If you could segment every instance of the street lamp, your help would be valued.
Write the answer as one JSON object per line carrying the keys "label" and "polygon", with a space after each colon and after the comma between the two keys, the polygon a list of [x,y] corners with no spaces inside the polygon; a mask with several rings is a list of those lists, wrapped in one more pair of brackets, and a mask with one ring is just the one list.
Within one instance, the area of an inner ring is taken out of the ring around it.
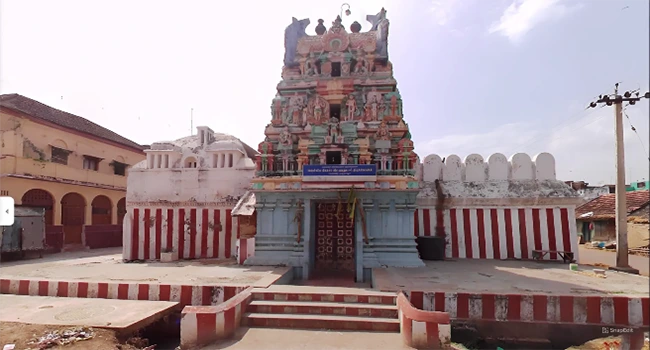
{"label": "street lamp", "polygon": [[346,16],[350,16],[351,15],[350,6],[349,4],[345,3],[344,2],[341,6],[340,16],[342,19],[343,15],[343,9],[346,5],[347,7],[346,11],[345,9],[345,14]]}

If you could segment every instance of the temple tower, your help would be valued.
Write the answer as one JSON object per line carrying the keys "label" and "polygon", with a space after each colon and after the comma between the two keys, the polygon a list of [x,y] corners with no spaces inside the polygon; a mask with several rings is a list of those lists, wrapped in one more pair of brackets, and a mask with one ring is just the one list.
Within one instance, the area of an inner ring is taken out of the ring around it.
{"label": "temple tower", "polygon": [[415,176],[418,160],[407,124],[403,118],[402,101],[388,56],[388,20],[383,8],[376,16],[366,16],[371,25],[369,32],[361,32],[361,24],[354,22],[348,33],[337,16],[329,29],[323,27],[320,19],[315,36],[306,35],[305,30],[310,23],[309,19],[298,20],[294,18],[285,31],[285,54],[281,80],[271,104],[271,121],[265,129],[266,138],[259,146],[256,174],[252,182],[252,190],[256,195],[257,224],[255,255],[245,262],[251,265],[293,265],[296,278],[327,277],[352,278],[359,282],[369,279],[371,268],[383,266],[415,267],[424,265],[418,256],[414,239],[414,213],[419,184]]}

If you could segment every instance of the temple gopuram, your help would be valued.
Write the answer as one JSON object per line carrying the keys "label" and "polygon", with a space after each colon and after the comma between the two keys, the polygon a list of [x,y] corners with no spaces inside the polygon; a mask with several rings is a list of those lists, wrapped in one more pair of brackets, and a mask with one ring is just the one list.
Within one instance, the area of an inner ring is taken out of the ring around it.
{"label": "temple gopuram", "polygon": [[285,52],[282,78],[271,104],[271,120],[265,130],[265,140],[259,144],[256,171],[251,190],[256,197],[257,227],[254,255],[246,260],[246,265],[285,265],[294,267],[294,278],[348,278],[361,282],[370,280],[371,268],[384,266],[415,267],[424,265],[418,256],[414,239],[414,214],[419,183],[415,175],[419,162],[403,112],[402,102],[388,54],[389,21],[383,8],[376,16],[366,16],[371,28],[363,33],[359,22],[354,22],[347,31],[338,16],[327,29],[319,19],[315,36],[306,35],[305,30],[310,23],[309,19],[298,20],[294,18],[285,31]]}

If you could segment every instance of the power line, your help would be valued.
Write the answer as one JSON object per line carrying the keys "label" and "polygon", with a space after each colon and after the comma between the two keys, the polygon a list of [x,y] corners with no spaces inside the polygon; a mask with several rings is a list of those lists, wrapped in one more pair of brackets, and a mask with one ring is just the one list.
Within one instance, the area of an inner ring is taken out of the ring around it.
{"label": "power line", "polygon": [[650,161],[650,155],[649,155],[642,138],[641,137],[638,133],[637,129],[634,127],[629,116],[628,115],[625,109],[623,109],[623,112],[629,123],[632,131],[636,134],[640,142],[645,154],[649,161]]}

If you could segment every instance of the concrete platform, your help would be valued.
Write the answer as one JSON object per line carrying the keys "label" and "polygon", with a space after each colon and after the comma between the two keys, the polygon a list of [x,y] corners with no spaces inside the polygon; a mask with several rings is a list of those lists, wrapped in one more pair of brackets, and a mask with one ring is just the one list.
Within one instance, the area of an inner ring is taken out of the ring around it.
{"label": "concrete platform", "polygon": [[82,326],[111,329],[123,334],[128,334],[143,328],[161,319],[165,316],[179,311],[179,303],[175,302],[153,301],[141,301],[67,298],[9,295],[0,295],[0,321],[45,325]]}
{"label": "concrete platform", "polygon": [[373,268],[374,288],[384,291],[392,291],[407,290],[441,292],[506,294],[510,293],[519,294],[576,295],[584,296],[593,295],[605,296],[610,295],[615,296],[648,297],[650,290],[648,277],[628,274],[608,270],[605,278],[594,277],[592,266],[580,266],[578,272],[570,271],[568,264],[545,262],[485,260],[471,260],[427,261],[424,268]]}
{"label": "concrete platform", "polygon": [[0,272],[0,278],[11,280],[23,279],[28,280],[82,281],[89,282],[128,283],[145,283],[151,285],[157,284],[241,286],[267,287],[283,276],[290,269],[286,267],[241,266],[236,264],[235,260],[192,260],[169,263],[152,262],[140,263],[122,263],[122,248],[108,248],[88,251],[62,253],[48,256],[41,259],[34,259],[9,262],[3,262]]}

